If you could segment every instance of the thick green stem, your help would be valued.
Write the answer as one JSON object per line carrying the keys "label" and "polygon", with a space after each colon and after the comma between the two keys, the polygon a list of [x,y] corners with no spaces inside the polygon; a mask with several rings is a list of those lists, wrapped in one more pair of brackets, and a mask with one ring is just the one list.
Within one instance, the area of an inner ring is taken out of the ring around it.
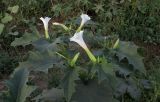
{"label": "thick green stem", "polygon": [[46,39],[49,39],[49,36],[47,28],[45,31],[45,35]]}
{"label": "thick green stem", "polygon": [[77,30],[77,32],[80,32],[83,26],[83,24],[81,24]]}
{"label": "thick green stem", "polygon": [[95,57],[88,48],[85,48],[85,50],[89,57],[91,61],[95,63],[96,62],[96,58]]}

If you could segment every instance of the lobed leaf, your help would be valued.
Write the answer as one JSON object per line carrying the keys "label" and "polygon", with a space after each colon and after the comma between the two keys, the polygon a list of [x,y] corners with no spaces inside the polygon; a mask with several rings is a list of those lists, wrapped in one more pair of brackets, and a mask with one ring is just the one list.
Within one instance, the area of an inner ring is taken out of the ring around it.
{"label": "lobed leaf", "polygon": [[63,43],[63,41],[59,38],[57,38],[53,41],[55,42],[50,43],[46,40],[44,39],[40,39],[32,43],[32,44],[35,48],[37,50],[41,52],[43,52],[47,50],[54,51],[60,50],[58,49],[62,46],[59,45]]}
{"label": "lobed leaf", "polygon": [[56,56],[53,52],[47,51],[49,52],[45,51],[47,52],[41,52],[35,51],[37,52],[29,52],[30,54],[28,60],[24,62],[20,63],[19,67],[26,67],[30,70],[37,71],[42,71],[48,73],[48,69],[53,67],[53,65],[58,63],[60,62],[60,58]]}
{"label": "lobed leaf", "polygon": [[143,61],[143,57],[142,57],[137,53],[138,45],[137,47],[134,43],[121,41],[119,43],[119,47],[116,51],[116,55],[118,56],[120,61],[125,58],[127,58],[130,65],[131,64],[132,64],[136,70],[137,70],[143,73],[147,73],[146,72]]}
{"label": "lobed leaf", "polygon": [[62,89],[53,88],[49,90],[45,90],[42,92],[43,93],[39,95],[32,100],[40,101],[39,100],[47,101],[48,102],[48,101],[57,102],[65,102],[63,100],[64,94]]}
{"label": "lobed leaf", "polygon": [[14,38],[16,39],[11,43],[11,46],[21,46],[19,45],[25,46],[31,44],[33,44],[31,43],[39,39],[39,35],[38,37],[36,34],[25,32],[25,33],[22,37],[18,38]]}
{"label": "lobed leaf", "polygon": [[18,68],[16,69],[11,77],[11,79],[9,79],[6,83],[9,89],[9,102],[25,102],[26,98],[37,88],[35,86],[31,86],[27,85],[28,78],[29,74],[29,72],[27,68],[25,68],[21,67],[23,68]]}
{"label": "lobed leaf", "polygon": [[131,98],[137,101],[140,99],[141,93],[140,89],[137,87],[135,80],[131,79],[133,78],[129,78],[125,80],[119,79],[119,85],[117,87],[116,94],[115,92],[116,97],[118,97],[122,96],[127,93]]}
{"label": "lobed leaf", "polygon": [[115,78],[115,73],[114,69],[115,71],[115,67],[112,63],[108,63],[106,59],[104,57],[102,61],[102,62],[97,64],[93,66],[92,70],[91,70],[93,74],[97,73],[99,83],[105,80],[109,82],[111,84],[109,85],[115,86],[116,82],[115,84],[116,76]]}
{"label": "lobed leaf", "polygon": [[65,75],[64,79],[62,80],[62,84],[64,92],[64,95],[67,101],[67,102],[71,102],[70,101],[72,97],[73,93],[75,93],[75,89],[76,83],[75,85],[75,80],[78,80],[78,68],[74,68],[72,69],[70,68]]}
{"label": "lobed leaf", "polygon": [[90,80],[88,84],[86,85],[80,81],[77,82],[76,91],[73,96],[71,100],[71,102],[118,102],[117,100],[113,98],[113,94],[114,92],[110,86],[109,83],[108,83],[105,81],[101,82],[103,83],[98,84],[96,80]]}

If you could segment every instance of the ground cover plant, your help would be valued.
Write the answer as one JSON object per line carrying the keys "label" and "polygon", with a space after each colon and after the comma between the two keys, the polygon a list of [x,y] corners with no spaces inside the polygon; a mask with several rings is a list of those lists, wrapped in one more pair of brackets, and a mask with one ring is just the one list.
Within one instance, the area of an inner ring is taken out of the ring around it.
{"label": "ground cover plant", "polygon": [[[10,2],[3,0],[0,4],[4,5],[1,13],[0,34],[0,76],[2,80],[0,83],[0,100],[4,102],[83,102],[99,102],[97,101],[106,102],[159,102],[160,98],[159,77],[160,68],[159,45],[159,12],[159,0],[152,1],[147,0],[143,1],[135,0],[115,0],[111,1],[105,0],[96,1],[88,0],[83,1],[79,0],[74,1],[58,0],[44,0],[46,1],[31,0],[25,3],[21,0],[17,0],[16,2]],[[51,17],[45,17],[46,15]],[[38,10],[43,8],[43,10]]]}

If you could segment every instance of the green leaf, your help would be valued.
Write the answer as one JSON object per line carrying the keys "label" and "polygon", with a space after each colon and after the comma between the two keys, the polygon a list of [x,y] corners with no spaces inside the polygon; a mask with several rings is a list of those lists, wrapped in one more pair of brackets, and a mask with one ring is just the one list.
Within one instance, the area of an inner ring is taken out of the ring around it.
{"label": "green leaf", "polygon": [[48,69],[53,67],[53,64],[58,64],[56,63],[60,64],[60,62],[59,57],[58,57],[52,52],[47,51],[45,52],[40,52],[36,51],[38,52],[28,52],[30,53],[29,56],[28,60],[24,62],[20,63],[19,67],[25,66],[26,67],[30,70],[37,71],[42,71],[48,73]]}
{"label": "green leaf", "polygon": [[57,38],[53,41],[55,42],[50,43],[45,39],[40,39],[32,43],[32,44],[35,48],[37,50],[41,52],[43,52],[47,50],[54,51],[54,52],[58,51],[61,47],[60,45],[64,44],[63,43],[63,41],[59,38]]}
{"label": "green leaf", "polygon": [[114,86],[113,84],[115,84],[115,79],[116,81],[115,74],[115,70],[114,72],[115,68],[112,63],[108,63],[106,59],[104,58],[102,58],[100,63],[95,64],[92,69],[93,70],[91,70],[93,74],[97,73],[98,75],[98,79],[99,83],[105,80],[109,81],[110,83],[110,84]]}
{"label": "green leaf", "polygon": [[125,78],[129,76],[133,73],[134,73],[132,65],[131,67],[130,64],[123,62],[119,62],[119,59],[114,56],[113,55],[112,62],[114,64],[115,68],[116,76],[123,78]]}
{"label": "green leaf", "polygon": [[139,88],[137,87],[136,82],[137,81],[135,81],[131,78],[124,80],[119,79],[119,83],[120,82],[118,86],[117,87],[116,93],[116,97],[120,97],[127,93],[127,94],[131,95],[129,96],[133,98],[133,99],[138,101],[140,99],[141,93]]}
{"label": "green leaf", "polygon": [[126,77],[130,75],[132,72],[132,70],[128,67],[127,66],[115,65],[116,66],[116,70],[117,74],[118,75],[122,77]]}
{"label": "green leaf", "polygon": [[39,35],[38,37],[36,34],[25,32],[25,33],[22,37],[18,38],[14,38],[16,39],[11,43],[11,46],[21,46],[19,45],[25,46],[31,44],[33,44],[31,43],[39,39]]}
{"label": "green leaf", "polygon": [[105,81],[101,82],[103,83],[98,84],[96,80],[91,80],[87,83],[89,84],[85,84],[80,81],[79,80],[76,84],[76,91],[73,96],[71,100],[71,102],[118,102],[117,100],[113,98],[113,94],[114,92],[110,86],[109,83],[108,83]]}
{"label": "green leaf", "polygon": [[2,24],[3,23],[7,23],[11,21],[13,19],[11,15],[7,13],[5,13],[5,17],[1,19]]}
{"label": "green leaf", "polygon": [[2,33],[4,28],[4,24],[0,23],[0,36],[1,34]]}
{"label": "green leaf", "polygon": [[133,43],[132,42],[128,42],[120,41],[119,43],[119,47],[116,51],[117,56],[118,56],[120,61],[125,58],[127,58],[129,62],[129,64],[132,64],[136,70],[137,70],[143,73],[147,73],[146,72],[143,61],[143,57],[140,56],[137,52],[138,46],[137,46]]}
{"label": "green leaf", "polygon": [[65,96],[67,102],[70,102],[70,100],[72,96],[75,91],[75,85],[76,87],[75,80],[78,80],[78,68],[74,67],[76,68],[69,68],[66,74],[65,75],[64,79],[62,81],[63,88],[64,92],[64,96]]}
{"label": "green leaf", "polygon": [[39,95],[34,98],[33,100],[36,100],[38,102],[40,100],[46,101],[49,102],[47,101],[58,102],[63,102],[63,100],[64,94],[62,89],[52,88],[53,89],[45,90],[43,91],[42,94]]}
{"label": "green leaf", "polygon": [[17,13],[19,8],[19,6],[17,4],[16,6],[10,7],[8,7],[8,10],[12,13]]}
{"label": "green leaf", "polygon": [[11,75],[11,79],[6,82],[7,85],[9,89],[9,98],[10,102],[25,102],[26,98],[37,88],[35,86],[31,86],[27,85],[28,78],[29,74],[29,70],[28,72],[27,68],[18,68],[17,70],[16,68],[12,76]]}

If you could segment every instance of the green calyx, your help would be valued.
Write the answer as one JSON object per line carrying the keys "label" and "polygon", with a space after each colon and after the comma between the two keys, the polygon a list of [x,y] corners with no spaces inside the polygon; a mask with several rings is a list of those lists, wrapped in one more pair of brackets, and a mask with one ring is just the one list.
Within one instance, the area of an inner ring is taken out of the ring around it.
{"label": "green calyx", "polygon": [[113,49],[117,49],[119,45],[119,41],[121,40],[117,39],[113,47]]}
{"label": "green calyx", "polygon": [[74,67],[77,60],[80,54],[79,51],[73,58],[70,63],[70,66],[73,67]]}

